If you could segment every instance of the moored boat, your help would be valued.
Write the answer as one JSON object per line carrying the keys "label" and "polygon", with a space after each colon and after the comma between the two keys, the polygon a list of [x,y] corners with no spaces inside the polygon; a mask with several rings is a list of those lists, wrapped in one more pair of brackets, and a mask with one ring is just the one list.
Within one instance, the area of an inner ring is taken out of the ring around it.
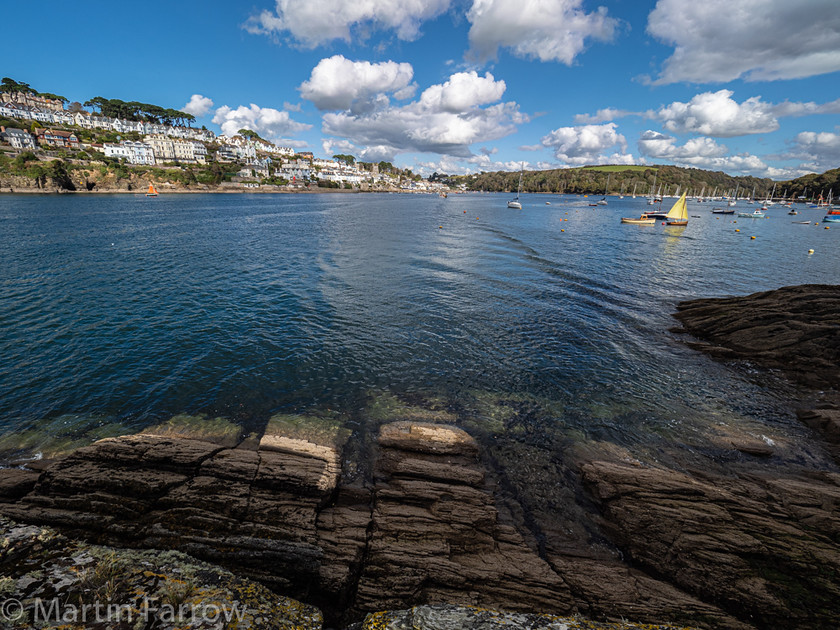
{"label": "moored boat", "polygon": [[517,193],[516,197],[514,199],[507,202],[507,207],[514,209],[522,209],[522,205],[520,201],[521,185],[522,181],[522,177],[524,170],[524,163],[523,168],[520,172],[520,176],[519,181]]}
{"label": "moored boat", "polygon": [[641,225],[654,225],[657,220],[646,214],[642,214],[639,218],[633,218],[621,217],[621,223]]}

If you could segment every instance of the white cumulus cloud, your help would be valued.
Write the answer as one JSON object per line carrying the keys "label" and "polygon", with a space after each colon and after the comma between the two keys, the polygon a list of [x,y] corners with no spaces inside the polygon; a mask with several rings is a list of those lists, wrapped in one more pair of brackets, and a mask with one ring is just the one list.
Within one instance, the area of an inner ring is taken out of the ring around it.
{"label": "white cumulus cloud", "polygon": [[733,91],[723,89],[716,92],[707,92],[695,95],[689,102],[675,102],[661,108],[653,116],[662,122],[668,131],[679,133],[694,133],[717,137],[731,137],[750,134],[766,133],[774,131],[780,127],[771,104],[763,102],[759,96],[751,97],[740,104],[732,99]]}
{"label": "white cumulus cloud", "polygon": [[369,29],[393,30],[399,39],[411,41],[419,37],[421,24],[425,21],[437,17],[449,8],[451,0],[358,0],[351,2],[344,0],[322,0],[315,2],[308,0],[277,0],[274,11],[264,11],[248,20],[244,27],[251,33],[276,35],[287,34],[295,41],[307,47],[313,48],[337,39],[352,42],[354,31]]}
{"label": "white cumulus cloud", "polygon": [[330,156],[337,154],[345,154],[354,155],[358,152],[358,148],[350,142],[346,140],[324,139],[322,142],[322,148],[325,155]]}
{"label": "white cumulus cloud", "polygon": [[772,110],[776,116],[783,117],[798,117],[816,114],[836,114],[840,113],[840,99],[838,99],[827,103],[819,104],[812,102],[793,102],[787,101],[774,105]]}
{"label": "white cumulus cloud", "polygon": [[249,107],[241,106],[235,109],[228,106],[223,106],[216,110],[212,122],[219,125],[225,135],[235,135],[241,128],[249,129],[266,138],[276,139],[286,134],[292,134],[312,128],[309,124],[299,123],[291,119],[288,112],[270,108],[263,108],[251,103]]}
{"label": "white cumulus cloud", "polygon": [[665,62],[656,83],[665,84],[685,81],[697,83],[726,82],[740,78],[756,81],[802,78],[840,70],[840,13],[836,0],[705,0],[659,0],[648,18],[647,32],[654,37],[674,47],[674,52]]}
{"label": "white cumulus cloud", "polygon": [[520,112],[517,104],[512,102],[496,102],[504,95],[504,81],[496,81],[490,73],[482,77],[475,72],[454,74],[444,83],[430,86],[423,92],[418,100],[402,106],[395,106],[382,100],[370,111],[353,111],[329,112],[324,115],[322,130],[326,135],[345,140],[362,149],[360,155],[365,160],[375,159],[392,161],[396,154],[411,152],[434,153],[465,158],[472,157],[471,144],[491,141],[513,133],[517,124],[527,121],[528,117]]}
{"label": "white cumulus cloud", "polygon": [[717,144],[712,138],[700,137],[690,139],[680,146],[675,138],[655,131],[649,130],[642,134],[638,142],[639,151],[641,155],[654,161],[664,161],[683,166],[763,177],[775,178],[794,177],[800,175],[801,171],[770,166],[760,157],[746,153],[737,155],[728,155],[729,151],[726,146]]}
{"label": "white cumulus cloud", "polygon": [[393,92],[399,98],[413,97],[414,87],[411,83],[413,76],[413,69],[410,63],[399,63],[392,61],[373,63],[366,61],[352,61],[339,54],[321,60],[313,69],[309,79],[302,83],[299,89],[303,98],[310,101],[322,110],[343,110],[357,107],[366,108],[379,96]]}
{"label": "white cumulus cloud", "polygon": [[425,109],[456,113],[460,113],[468,110],[472,107],[492,103],[500,100],[507,86],[503,80],[496,81],[491,73],[485,73],[485,77],[481,77],[474,71],[453,74],[445,83],[431,86],[421,94],[420,103]]}
{"label": "white cumulus cloud", "polygon": [[187,104],[180,109],[180,110],[199,118],[207,114],[213,105],[213,101],[209,98],[205,97],[200,94],[193,94]]}
{"label": "white cumulus cloud", "polygon": [[655,159],[665,159],[675,161],[683,161],[690,164],[692,160],[700,158],[720,157],[728,154],[728,148],[723,145],[718,145],[713,139],[706,137],[692,138],[682,145],[678,145],[676,138],[651,130],[647,130],[641,136],[638,142],[639,151],[641,155]]}
{"label": "white cumulus cloud", "polygon": [[574,122],[580,124],[597,124],[612,121],[627,116],[636,115],[635,112],[608,107],[598,110],[595,115],[585,114],[578,114],[574,116]]}
{"label": "white cumulus cloud", "polygon": [[[730,90],[723,89],[715,92],[706,92],[695,95],[689,102],[674,102],[643,114],[648,118],[661,121],[667,131],[678,133],[689,133],[717,137],[728,137],[773,132],[779,128],[778,118],[840,113],[840,99],[825,103],[786,101],[776,104],[763,101],[760,96],[753,96],[740,103],[732,98],[734,93]],[[617,116],[616,112],[632,114],[609,109],[599,111],[595,117]],[[577,116],[576,120],[586,120],[585,116]]]}
{"label": "white cumulus cloud", "polygon": [[821,172],[838,167],[840,163],[840,133],[828,132],[817,132],[808,131],[799,133],[794,139],[791,153],[782,157],[789,158],[796,158],[808,161],[809,170]]}
{"label": "white cumulus cloud", "polygon": [[[554,130],[540,140],[543,146],[553,149],[555,157],[563,163],[575,166],[591,164],[634,164],[634,157],[627,153],[627,142],[624,136],[616,131],[617,126],[614,122],[601,125],[585,125],[570,127],[562,127]],[[607,153],[617,147],[619,151],[608,155]]]}
{"label": "white cumulus cloud", "polygon": [[472,55],[484,61],[495,57],[499,47],[508,48],[517,56],[545,61],[555,61],[571,65],[577,55],[584,50],[587,39],[610,41],[614,36],[618,21],[608,16],[605,7],[600,7],[594,12],[588,13],[582,9],[582,0],[474,0],[467,17],[471,24],[469,39]]}

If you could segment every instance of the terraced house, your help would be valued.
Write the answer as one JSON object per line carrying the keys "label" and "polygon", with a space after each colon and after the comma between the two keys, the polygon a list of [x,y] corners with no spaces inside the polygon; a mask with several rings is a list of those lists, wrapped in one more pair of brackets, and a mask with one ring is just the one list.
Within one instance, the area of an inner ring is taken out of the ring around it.
{"label": "terraced house", "polygon": [[75,134],[71,132],[51,129],[36,129],[38,143],[42,146],[65,148],[71,148],[75,149],[79,147],[79,141]]}

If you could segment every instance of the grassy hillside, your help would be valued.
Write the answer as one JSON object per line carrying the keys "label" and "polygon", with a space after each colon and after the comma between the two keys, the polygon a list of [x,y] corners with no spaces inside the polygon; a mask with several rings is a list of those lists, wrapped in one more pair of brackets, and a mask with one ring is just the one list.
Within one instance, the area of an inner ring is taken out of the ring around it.
{"label": "grassy hillside", "polygon": [[637,171],[642,172],[648,169],[656,169],[659,167],[653,166],[631,165],[605,165],[603,166],[590,166],[582,167],[582,170],[590,170],[594,171],[616,173],[614,172]]}

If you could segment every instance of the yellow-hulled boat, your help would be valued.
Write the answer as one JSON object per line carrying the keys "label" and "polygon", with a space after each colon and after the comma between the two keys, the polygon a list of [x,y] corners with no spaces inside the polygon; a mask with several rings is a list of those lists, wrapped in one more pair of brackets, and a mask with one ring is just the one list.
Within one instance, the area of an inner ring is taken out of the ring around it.
{"label": "yellow-hulled boat", "polygon": [[621,223],[633,224],[640,225],[655,225],[656,219],[648,217],[646,214],[642,214],[639,218],[621,218]]}

